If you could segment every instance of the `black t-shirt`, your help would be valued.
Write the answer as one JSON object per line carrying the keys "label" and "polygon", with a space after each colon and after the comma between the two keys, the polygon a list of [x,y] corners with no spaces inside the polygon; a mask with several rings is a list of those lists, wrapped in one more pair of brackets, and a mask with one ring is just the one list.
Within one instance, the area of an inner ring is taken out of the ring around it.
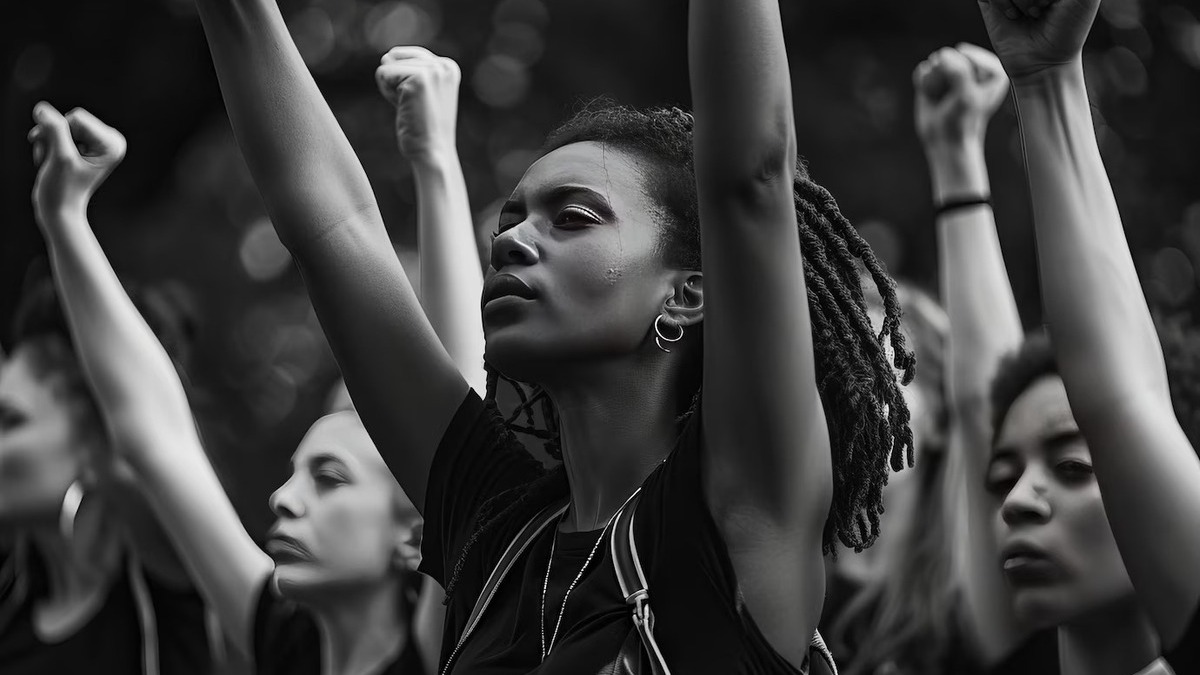
{"label": "black t-shirt", "polygon": [[[1057,629],[1052,628],[1036,632],[1002,662],[989,671],[989,675],[1059,675],[1058,650],[1058,636]],[[1176,646],[1165,653],[1164,658],[1177,675],[1187,675],[1200,674],[1200,609],[1199,609]]]}
{"label": "black t-shirt", "polygon": [[[158,644],[154,653],[161,675],[210,675],[213,671],[205,608],[200,596],[193,590],[180,591],[165,587],[148,574],[123,567],[96,614],[72,634],[60,642],[46,643],[36,634],[33,622],[35,600],[44,596],[47,588],[44,568],[32,557],[19,573],[28,577],[17,581],[16,560],[9,560],[8,578],[0,583],[0,673],[7,675],[44,675],[50,673],[116,673],[134,675],[144,672],[147,645]],[[143,634],[143,620],[139,612],[148,610],[153,613],[149,638]],[[134,585],[143,583],[149,603],[140,609]]]}
{"label": "black t-shirt", "polygon": [[[693,418],[669,458],[645,480],[635,523],[635,538],[648,579],[657,641],[673,673],[798,673],[764,639],[741,600],[731,562],[701,490],[701,434]],[[541,662],[542,593],[553,537],[557,537],[545,603],[544,630],[549,643],[565,591],[578,574],[601,532],[559,533],[553,525],[542,532],[515,563],[484,616],[455,659],[453,672],[477,675],[567,675],[607,672],[633,627],[628,608],[620,592],[607,542],[603,542],[569,598],[551,653]],[[493,495],[536,479],[543,470],[519,445],[507,440],[498,417],[471,391],[455,415],[437,451],[427,485],[422,570],[445,586],[466,540],[473,534],[479,507]],[[508,518],[486,531],[468,552],[450,603],[441,658],[443,665],[455,646],[490,572],[525,520]],[[806,646],[812,636],[796,636]]]}
{"label": "black t-shirt", "polygon": [[[253,626],[253,649],[257,675],[321,675],[321,643],[317,624],[313,616],[297,604],[278,597],[268,579],[259,595]],[[397,658],[378,671],[376,675],[419,675],[424,672],[422,663],[414,641],[410,635]]]}

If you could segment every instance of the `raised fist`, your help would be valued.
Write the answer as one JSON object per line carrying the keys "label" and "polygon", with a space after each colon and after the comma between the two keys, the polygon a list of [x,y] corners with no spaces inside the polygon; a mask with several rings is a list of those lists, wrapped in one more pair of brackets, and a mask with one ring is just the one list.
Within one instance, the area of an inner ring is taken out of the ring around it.
{"label": "raised fist", "polygon": [[396,107],[395,126],[398,145],[402,153],[412,161],[424,160],[437,151],[455,151],[455,142],[458,90],[461,77],[459,67],[452,59],[438,56],[423,47],[403,46],[393,48],[381,58],[381,64],[376,71],[376,82],[381,93]]}
{"label": "raised fist", "polygon": [[76,108],[64,116],[49,103],[39,102],[34,108],[33,115],[36,126],[28,133],[28,139],[33,145],[33,161],[39,167],[32,194],[35,213],[40,223],[55,210],[85,208],[93,193],[125,156],[127,144],[121,133],[103,123],[86,110]]}
{"label": "raised fist", "polygon": [[1011,78],[1016,81],[1035,75],[1044,70],[1077,62],[1099,7],[1100,0],[978,0],[994,50]]}
{"label": "raised fist", "polygon": [[915,116],[917,132],[925,146],[954,145],[966,142],[982,142],[988,121],[1008,95],[1009,81],[1000,62],[994,54],[974,45],[962,43],[955,48],[947,47],[933,53],[915,69],[913,76],[915,95]]}

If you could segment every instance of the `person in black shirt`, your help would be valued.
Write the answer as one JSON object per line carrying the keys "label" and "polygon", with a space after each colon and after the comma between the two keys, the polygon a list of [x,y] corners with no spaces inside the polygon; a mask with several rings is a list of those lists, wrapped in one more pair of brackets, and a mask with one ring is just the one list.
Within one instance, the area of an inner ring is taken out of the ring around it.
{"label": "person in black shirt", "polygon": [[[127,467],[112,455],[112,442],[96,413],[97,395],[87,383],[72,348],[72,338],[52,284],[38,281],[27,292],[18,313],[15,349],[0,368],[0,522],[3,556],[0,566],[0,673],[13,674],[92,672],[209,675],[213,661],[206,611]],[[144,291],[136,297],[177,357],[184,341],[180,323],[166,312],[159,297]],[[56,179],[46,178],[53,160],[43,161],[39,190],[51,190]],[[44,229],[53,228],[52,216],[41,210],[38,218]]]}
{"label": "person in black shirt", "polygon": [[[824,593],[823,551],[836,544],[865,548],[877,534],[880,493],[889,461],[898,468],[912,451],[907,410],[883,342],[894,346],[894,361],[908,379],[913,361],[904,345],[892,282],[830,196],[797,165],[791,91],[778,6],[773,0],[693,0],[689,8],[695,120],[679,110],[633,111],[619,107],[585,113],[559,131],[520,182],[501,214],[482,300],[492,395],[500,377],[537,386],[510,424],[472,392],[434,333],[391,250],[369,182],[290,38],[275,2],[198,1],[231,124],[281,239],[294,255],[363,421],[395,476],[426,516],[422,569],[449,586],[444,671],[481,673],[579,673],[611,667],[633,626],[601,541],[607,522],[639,487],[644,490],[634,529],[652,585],[663,654],[681,672],[793,672],[805,662]],[[485,579],[518,528],[549,504],[565,510],[517,559],[472,637],[465,624]],[[550,428],[529,428],[563,458],[561,466],[544,473],[513,439],[511,426],[529,427],[531,406]],[[888,307],[882,336],[872,329],[858,282],[857,260],[866,264]]]}

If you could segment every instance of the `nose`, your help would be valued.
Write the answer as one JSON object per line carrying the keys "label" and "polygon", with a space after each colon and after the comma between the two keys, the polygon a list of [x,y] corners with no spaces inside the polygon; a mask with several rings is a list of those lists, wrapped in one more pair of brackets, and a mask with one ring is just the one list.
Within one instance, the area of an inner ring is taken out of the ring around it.
{"label": "nose", "polygon": [[490,262],[493,269],[499,270],[508,265],[531,265],[537,262],[539,258],[538,248],[529,239],[526,230],[530,229],[526,221],[508,229],[495,237],[492,243]]}
{"label": "nose", "polygon": [[1027,469],[1006,497],[1001,507],[1001,515],[1005,523],[1011,526],[1046,522],[1052,516],[1052,507],[1049,500],[1046,480],[1036,471]]}
{"label": "nose", "polygon": [[302,516],[304,511],[302,501],[296,493],[296,488],[292,485],[293,481],[289,480],[272,493],[269,502],[269,506],[274,515],[279,518],[298,518]]}

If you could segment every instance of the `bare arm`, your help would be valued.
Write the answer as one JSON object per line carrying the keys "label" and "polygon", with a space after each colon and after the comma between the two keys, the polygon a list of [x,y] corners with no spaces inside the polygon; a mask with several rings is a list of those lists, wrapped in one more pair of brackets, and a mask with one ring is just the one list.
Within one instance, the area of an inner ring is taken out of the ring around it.
{"label": "bare arm", "polygon": [[[253,544],[228,500],[201,447],[185,392],[171,361],[123,289],[92,232],[85,216],[91,192],[124,154],[124,138],[84,111],[73,111],[68,120],[44,103],[34,113],[39,126],[33,133],[35,142],[44,144],[45,152],[34,191],[36,213],[51,252],[52,264],[80,361],[116,450],[131,463],[159,517],[209,604],[214,607],[235,642],[248,650],[256,593],[272,568],[272,562]],[[81,157],[75,144],[98,152]]]}
{"label": "bare arm", "polygon": [[453,59],[440,57],[420,47],[395,47],[384,56],[375,76],[381,92],[396,108],[395,124],[398,145],[402,153],[411,161],[417,190],[421,302],[427,318],[462,375],[482,397],[486,386],[483,364],[484,339],[480,311],[483,277],[475,243],[473,220],[455,138],[460,71]]}
{"label": "bare arm", "polygon": [[366,175],[301,58],[273,0],[197,0],[232,126],[273,222],[299,264],[314,305],[362,419],[380,452],[413,502],[422,509],[432,456],[468,386],[430,325],[391,247]]}
{"label": "bare arm", "polygon": [[992,40],[1014,83],[1029,176],[1046,313],[1073,412],[1088,443],[1109,521],[1133,585],[1167,646],[1173,645],[1200,602],[1200,505],[1200,463],[1174,416],[1161,349],[1135,270],[1114,196],[1097,146],[1083,74],[1081,52],[1100,0],[1060,0],[1038,20],[1007,20],[996,4],[981,4]]}
{"label": "bare arm", "polygon": [[817,392],[811,330],[793,195],[796,154],[789,74],[778,5],[776,0],[693,0],[690,6],[689,59],[696,120],[695,145],[704,266],[704,393],[702,415],[705,443],[706,494],[741,581],[746,603],[775,650],[799,665],[808,645],[796,636],[811,635],[820,613],[824,589],[822,534],[832,494],[830,446],[821,401]]}
{"label": "bare arm", "polygon": [[[948,371],[950,417],[948,471],[957,489],[950,510],[958,536],[956,556],[961,566],[963,595],[970,625],[987,661],[994,663],[1011,651],[1022,636],[1012,611],[1010,591],[1002,577],[991,527],[995,506],[983,487],[991,439],[990,386],[1000,359],[1020,346],[1023,332],[1000,247],[992,209],[984,204],[947,211],[937,219],[941,292],[950,320]],[[984,157],[984,139],[989,119],[1008,96],[1009,81],[996,57],[983,49],[965,44],[937,51],[915,71],[917,129],[930,167],[934,203],[940,205],[973,197],[989,197],[991,189]]]}

